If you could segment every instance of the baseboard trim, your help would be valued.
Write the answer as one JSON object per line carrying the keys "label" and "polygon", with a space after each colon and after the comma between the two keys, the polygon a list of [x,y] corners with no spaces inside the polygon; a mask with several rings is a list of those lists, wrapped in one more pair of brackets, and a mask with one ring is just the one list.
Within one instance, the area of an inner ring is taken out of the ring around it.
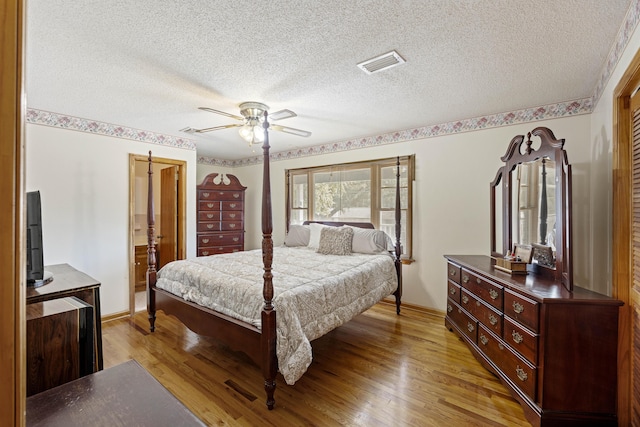
{"label": "baseboard trim", "polygon": [[[425,314],[433,315],[444,318],[446,313],[443,311],[430,308],[414,304],[402,302],[401,305],[401,310],[410,310]],[[395,306],[395,300],[391,299],[384,299],[379,303],[391,305]]]}
{"label": "baseboard trim", "polygon": [[128,310],[111,314],[106,316],[102,316],[101,318],[101,322],[104,323],[110,321],[127,317],[131,316]]}

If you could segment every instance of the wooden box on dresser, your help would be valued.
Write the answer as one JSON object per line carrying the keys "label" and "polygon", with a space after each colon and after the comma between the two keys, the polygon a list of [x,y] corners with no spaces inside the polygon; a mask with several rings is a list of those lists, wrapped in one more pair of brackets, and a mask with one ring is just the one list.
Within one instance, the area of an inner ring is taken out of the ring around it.
{"label": "wooden box on dresser", "polygon": [[213,173],[206,176],[201,184],[197,186],[197,204],[197,256],[203,256],[240,251],[244,251],[244,196],[246,187],[242,186],[238,179],[234,175]]}
{"label": "wooden box on dresser", "polygon": [[559,282],[534,274],[511,275],[493,268],[495,261],[487,256],[475,255],[445,256],[447,263],[448,298],[445,325],[462,338],[482,365],[497,375],[523,407],[527,418],[534,426],[601,425],[617,425],[616,407],[617,371],[618,312],[623,302],[576,286],[570,294]]}

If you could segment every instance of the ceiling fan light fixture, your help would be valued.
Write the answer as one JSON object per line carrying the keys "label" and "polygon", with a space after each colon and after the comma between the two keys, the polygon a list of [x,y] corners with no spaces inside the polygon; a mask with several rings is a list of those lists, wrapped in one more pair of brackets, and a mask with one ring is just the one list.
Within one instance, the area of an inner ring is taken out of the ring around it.
{"label": "ceiling fan light fixture", "polygon": [[249,143],[250,146],[254,144],[258,144],[264,142],[265,137],[264,135],[265,131],[262,126],[259,120],[255,119],[250,119],[239,129],[239,133],[242,138]]}

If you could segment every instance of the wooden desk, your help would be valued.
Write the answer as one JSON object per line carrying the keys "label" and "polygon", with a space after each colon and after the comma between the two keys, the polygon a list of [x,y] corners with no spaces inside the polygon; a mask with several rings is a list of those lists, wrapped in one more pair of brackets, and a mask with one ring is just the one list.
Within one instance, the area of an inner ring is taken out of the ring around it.
{"label": "wooden desk", "polygon": [[86,376],[27,398],[26,405],[26,425],[35,427],[102,426],[203,426],[205,425],[152,376],[133,359],[114,367]]}
{"label": "wooden desk", "polygon": [[94,332],[96,363],[96,370],[103,370],[103,360],[101,326],[100,295],[99,294],[100,282],[84,273],[79,271],[67,264],[58,264],[56,265],[45,266],[45,270],[53,273],[53,281],[47,284],[37,288],[31,287],[27,287],[27,304],[74,296],[90,305],[94,306]]}

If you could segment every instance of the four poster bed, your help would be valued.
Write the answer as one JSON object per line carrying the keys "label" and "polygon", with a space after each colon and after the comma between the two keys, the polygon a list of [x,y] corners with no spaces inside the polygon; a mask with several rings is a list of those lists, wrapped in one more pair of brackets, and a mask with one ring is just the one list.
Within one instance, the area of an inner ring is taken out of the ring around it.
{"label": "four poster bed", "polygon": [[[395,296],[396,310],[399,315],[402,285],[401,274],[399,157],[397,163],[395,220],[396,238],[393,252],[373,243],[372,236],[379,242],[380,232],[367,223],[311,222],[307,227],[310,243],[273,248],[270,186],[268,117],[265,111],[265,138],[263,146],[262,250],[247,251],[175,261],[156,271],[155,227],[153,210],[152,159],[149,154],[148,234],[147,307],[151,332],[155,329],[156,310],[162,310],[165,314],[174,316],[195,333],[216,338],[234,350],[243,352],[262,368],[268,408],[273,409],[277,371],[281,372],[288,384],[293,384],[304,372],[311,362],[311,347],[310,342],[349,320],[391,294]],[[366,249],[356,254],[356,241],[373,245],[374,251]]]}

